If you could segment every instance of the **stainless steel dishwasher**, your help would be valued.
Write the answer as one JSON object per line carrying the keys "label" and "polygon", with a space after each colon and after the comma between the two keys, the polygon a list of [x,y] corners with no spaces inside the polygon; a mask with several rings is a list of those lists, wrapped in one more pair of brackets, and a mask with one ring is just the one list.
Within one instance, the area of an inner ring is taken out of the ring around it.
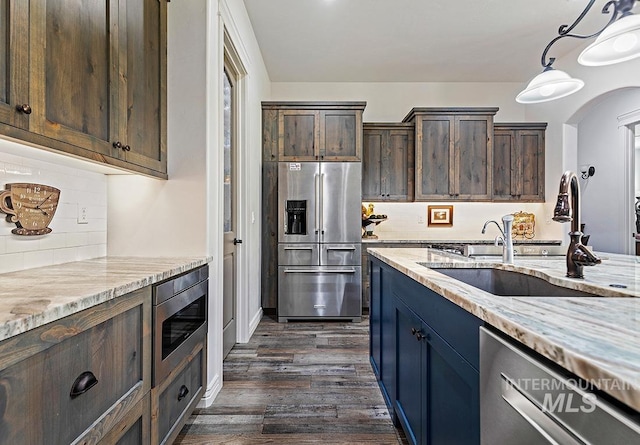
{"label": "stainless steel dishwasher", "polygon": [[604,399],[602,394],[592,389],[586,381],[548,366],[530,350],[485,328],[481,328],[480,339],[481,363],[480,367],[481,445],[539,445],[543,444],[566,445],[623,445],[640,443],[640,414],[617,406]]}

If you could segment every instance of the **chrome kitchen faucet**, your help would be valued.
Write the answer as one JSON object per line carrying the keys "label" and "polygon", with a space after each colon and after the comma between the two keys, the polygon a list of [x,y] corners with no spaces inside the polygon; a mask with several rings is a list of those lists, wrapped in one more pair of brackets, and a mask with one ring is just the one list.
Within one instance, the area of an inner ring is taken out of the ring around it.
{"label": "chrome kitchen faucet", "polygon": [[512,225],[514,218],[514,216],[510,214],[502,216],[503,228],[494,220],[486,221],[482,229],[482,234],[486,233],[486,228],[490,223],[494,223],[500,232],[500,235],[496,236],[494,243],[497,246],[502,244],[503,250],[502,257],[503,263],[510,264],[514,264],[514,254],[512,232]]}

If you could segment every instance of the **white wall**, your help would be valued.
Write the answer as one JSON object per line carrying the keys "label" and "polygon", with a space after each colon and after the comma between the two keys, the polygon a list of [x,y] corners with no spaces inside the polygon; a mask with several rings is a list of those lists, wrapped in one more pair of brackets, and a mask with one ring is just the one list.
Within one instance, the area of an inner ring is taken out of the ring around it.
{"label": "white wall", "polygon": [[[565,170],[579,171],[580,158],[585,140],[579,141],[578,128],[581,121],[593,110],[600,106],[601,99],[610,92],[626,88],[640,87],[640,59],[614,65],[601,67],[585,67],[577,64],[577,57],[582,48],[578,48],[571,53],[557,60],[554,66],[567,72],[574,77],[584,80],[586,86],[577,93],[562,99],[546,103],[529,105],[526,108],[526,118],[531,121],[544,120],[549,123],[546,134],[547,155],[546,160],[546,179],[547,201],[551,200],[550,193],[557,193],[560,177]],[[609,227],[604,229],[594,227],[595,223],[592,216],[587,223],[586,231],[592,235],[590,242],[598,243],[606,236],[605,231],[621,231],[621,221],[611,222]],[[613,195],[609,199],[612,204],[626,200],[623,196]],[[600,177],[600,182],[605,180],[604,169],[597,172],[591,183]],[[594,193],[594,187],[590,184],[585,192],[587,196]],[[609,252],[613,247],[599,244],[596,250],[600,248]],[[563,224],[563,233],[568,233],[570,229],[568,224]],[[624,174],[619,171],[615,178],[608,178],[614,181]],[[601,204],[595,203],[590,207],[597,208]],[[607,151],[614,149],[610,146]],[[615,161],[615,155],[611,159]]]}
{"label": "white wall", "polygon": [[[49,154],[8,140],[0,139],[0,189],[4,191],[6,183],[24,182],[44,184],[61,189],[59,204],[50,225],[51,233],[39,236],[21,236],[10,233],[17,226],[5,220],[3,214],[0,223],[0,273],[99,257],[106,255],[107,243],[107,180],[103,174],[83,169],[79,164],[65,162],[65,158],[59,155]],[[87,207],[88,224],[77,224],[78,206]],[[28,157],[24,154],[31,154],[36,156]]]}
{"label": "white wall", "polygon": [[[413,107],[500,107],[494,122],[526,122],[525,107],[515,101],[515,96],[524,86],[514,83],[386,83],[272,83],[272,100],[365,100],[367,104],[363,117],[364,122],[400,122]],[[553,186],[550,193],[547,189],[547,203],[432,203],[434,204],[454,204],[454,227],[440,228],[427,227],[426,216],[428,203],[376,203],[376,213],[388,214],[389,219],[373,229],[380,239],[414,239],[459,240],[493,239],[492,234],[481,235],[480,231],[485,220],[492,219],[499,220],[502,215],[519,211],[532,212],[536,217],[536,239],[561,239],[563,231],[560,225],[551,221],[556,190]],[[547,143],[547,154],[551,149]]]}
{"label": "white wall", "polygon": [[640,88],[633,90],[621,90],[602,96],[602,98],[578,124],[578,165],[594,165],[597,173],[587,180],[580,180],[581,185],[582,223],[586,223],[585,232],[591,234],[590,243],[595,250],[619,253],[625,253],[631,233],[624,233],[621,218],[625,213],[625,195],[631,190],[635,191],[635,184],[628,183],[629,179],[624,173],[628,168],[625,147],[621,145],[617,117],[633,111],[640,110]]}
{"label": "white wall", "polygon": [[244,241],[238,252],[238,311],[236,315],[239,341],[247,341],[260,320],[261,313],[260,290],[260,205],[261,101],[268,99],[270,83],[242,0],[193,0],[186,2],[172,2],[168,4],[168,181],[137,176],[109,178],[109,238],[108,251],[110,255],[166,256],[209,255],[213,258],[210,264],[209,306],[208,387],[202,404],[210,405],[222,384],[222,284],[223,198],[222,101],[219,94],[222,89],[223,57],[223,28],[227,28],[247,73],[240,83],[245,111],[242,115],[238,181],[245,185],[239,189],[240,203],[238,237]]}

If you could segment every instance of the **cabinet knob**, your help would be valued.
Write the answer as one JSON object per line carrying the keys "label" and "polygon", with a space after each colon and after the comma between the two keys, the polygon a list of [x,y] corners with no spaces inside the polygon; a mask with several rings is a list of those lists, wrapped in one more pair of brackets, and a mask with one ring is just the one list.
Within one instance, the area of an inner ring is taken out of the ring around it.
{"label": "cabinet knob", "polygon": [[93,373],[89,371],[85,371],[77,377],[72,386],[70,393],[70,398],[73,399],[77,397],[86,392],[98,383],[97,379]]}
{"label": "cabinet knob", "polygon": [[28,115],[32,113],[32,109],[29,104],[24,104],[20,105],[17,105],[16,108],[17,111]]}
{"label": "cabinet knob", "polygon": [[120,141],[116,141],[112,143],[113,147],[117,149],[121,149],[123,146],[121,142]]}
{"label": "cabinet knob", "polygon": [[184,385],[182,385],[179,390],[177,398],[178,401],[180,401],[184,398],[186,397],[189,392],[189,389]]}
{"label": "cabinet knob", "polygon": [[130,151],[131,149],[132,148],[128,145],[125,145],[121,148],[125,151]]}

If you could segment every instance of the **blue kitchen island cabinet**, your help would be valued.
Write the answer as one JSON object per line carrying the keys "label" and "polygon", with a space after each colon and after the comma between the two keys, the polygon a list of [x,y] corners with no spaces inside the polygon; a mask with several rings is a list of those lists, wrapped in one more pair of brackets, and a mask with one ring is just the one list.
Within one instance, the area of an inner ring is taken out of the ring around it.
{"label": "blue kitchen island cabinet", "polygon": [[382,263],[377,261],[369,264],[369,268],[371,288],[370,294],[371,298],[370,303],[370,360],[375,374],[378,380],[382,394],[389,409],[393,421],[396,426],[398,421],[393,412],[393,402],[395,398],[396,381],[395,377],[396,369],[395,337],[393,300],[387,297],[390,293],[389,289],[392,275],[390,269],[382,267]]}
{"label": "blue kitchen island cabinet", "polygon": [[375,258],[371,258],[371,278],[372,326],[371,330],[372,364],[377,367],[380,386],[395,424],[399,423],[404,430],[410,442],[415,445],[471,445],[480,443],[479,394],[479,328],[483,322],[448,300]]}

